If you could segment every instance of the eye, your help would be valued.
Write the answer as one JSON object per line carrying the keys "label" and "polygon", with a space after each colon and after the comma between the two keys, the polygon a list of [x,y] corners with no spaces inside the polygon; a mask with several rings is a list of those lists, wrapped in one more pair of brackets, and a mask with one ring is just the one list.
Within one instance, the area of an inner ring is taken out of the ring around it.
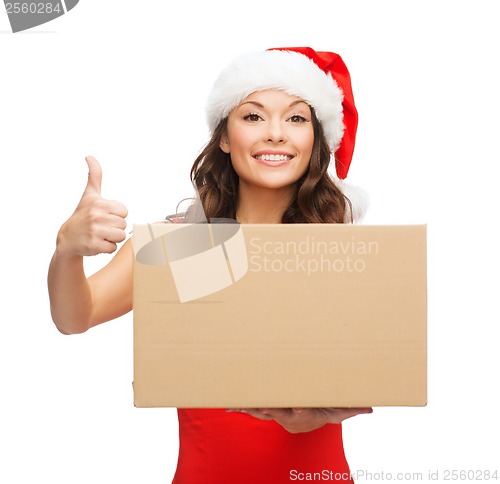
{"label": "eye", "polygon": [[260,120],[262,120],[261,116],[255,113],[249,113],[245,115],[244,114],[243,118],[245,121],[256,122]]}
{"label": "eye", "polygon": [[293,123],[304,123],[309,121],[308,119],[301,115],[295,114],[297,115],[293,115],[288,119]]}

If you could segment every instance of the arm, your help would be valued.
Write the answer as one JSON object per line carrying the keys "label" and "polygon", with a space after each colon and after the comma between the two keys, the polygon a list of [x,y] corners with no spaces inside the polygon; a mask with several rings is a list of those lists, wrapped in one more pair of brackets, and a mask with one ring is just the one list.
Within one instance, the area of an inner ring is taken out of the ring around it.
{"label": "arm", "polygon": [[95,325],[115,318],[129,311],[132,305],[132,253],[131,242],[127,241],[109,264],[87,280],[83,267],[83,257],[104,253],[111,253],[115,251],[118,243],[125,239],[125,234],[127,209],[119,202],[104,200],[100,194],[101,179],[102,175],[99,163],[93,157],[86,157],[89,168],[89,180],[81,200],[74,213],[61,228],[57,237],[56,250],[49,266],[48,285],[52,317],[58,329],[64,334],[81,333]]}
{"label": "arm", "polygon": [[58,253],[57,248],[49,267],[48,283],[52,317],[54,322],[61,333],[66,334],[81,333],[96,325],[116,318],[132,310],[132,269],[133,255],[130,239],[122,247],[108,265],[87,279],[83,270],[83,257],[67,257]]}

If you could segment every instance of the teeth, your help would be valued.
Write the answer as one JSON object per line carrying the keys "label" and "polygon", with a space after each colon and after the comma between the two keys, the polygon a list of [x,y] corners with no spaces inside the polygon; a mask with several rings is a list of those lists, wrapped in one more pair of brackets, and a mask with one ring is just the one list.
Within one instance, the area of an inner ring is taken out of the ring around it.
{"label": "teeth", "polygon": [[263,154],[265,155],[260,155],[256,156],[257,159],[265,161],[285,161],[291,159],[292,157],[288,155],[274,154]]}

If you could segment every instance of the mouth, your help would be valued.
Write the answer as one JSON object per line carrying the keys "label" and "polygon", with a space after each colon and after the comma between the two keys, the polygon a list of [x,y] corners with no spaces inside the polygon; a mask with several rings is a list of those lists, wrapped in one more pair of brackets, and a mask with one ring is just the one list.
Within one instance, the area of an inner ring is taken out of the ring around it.
{"label": "mouth", "polygon": [[257,153],[253,155],[254,159],[263,164],[267,166],[271,166],[275,167],[277,166],[281,166],[287,163],[295,157],[291,154],[285,153]]}

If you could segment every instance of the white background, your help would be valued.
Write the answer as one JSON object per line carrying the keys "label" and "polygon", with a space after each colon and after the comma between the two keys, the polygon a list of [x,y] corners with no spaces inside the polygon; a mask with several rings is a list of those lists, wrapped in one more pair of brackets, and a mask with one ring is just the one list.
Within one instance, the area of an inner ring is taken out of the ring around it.
{"label": "white background", "polygon": [[[376,408],[374,414],[355,418],[344,423],[345,450],[352,470],[375,473],[420,472],[426,477],[429,471],[498,469],[499,401],[498,391],[499,347],[498,165],[499,55],[500,36],[493,1],[370,1],[232,1],[168,2],[160,0],[83,0],[67,15],[25,33],[12,34],[2,5],[0,13],[0,178],[2,312],[0,328],[0,481],[8,483],[166,483],[173,477],[177,455],[177,425],[175,409],[134,409],[132,389],[132,321],[131,314],[78,336],[61,336],[51,322],[45,279],[58,228],[74,209],[86,184],[87,168],[83,157],[91,153],[103,163],[103,196],[123,201],[129,208],[128,224],[156,221],[175,210],[176,202],[191,194],[188,174],[192,161],[207,139],[203,105],[218,70],[240,52],[278,46],[306,46],[340,53],[350,69],[360,122],[355,155],[348,181],[365,188],[371,196],[371,209],[364,223],[429,223],[429,405],[425,408]],[[86,261],[89,273],[105,264],[107,255]]]}

